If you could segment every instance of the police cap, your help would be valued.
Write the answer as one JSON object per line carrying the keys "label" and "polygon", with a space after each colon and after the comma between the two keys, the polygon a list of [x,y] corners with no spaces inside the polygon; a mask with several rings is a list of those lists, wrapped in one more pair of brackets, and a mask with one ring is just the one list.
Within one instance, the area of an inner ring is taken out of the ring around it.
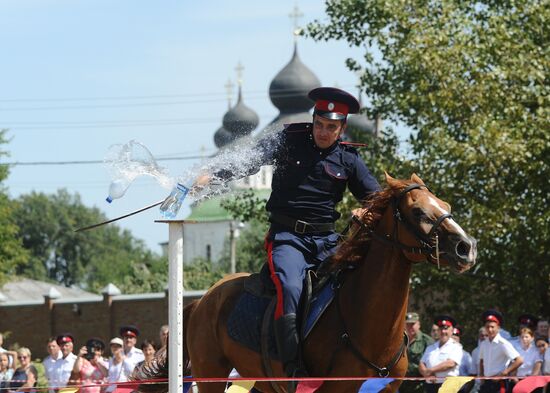
{"label": "police cap", "polygon": [[454,327],[457,325],[456,320],[452,317],[448,315],[439,315],[439,316],[435,318],[434,323],[441,328],[442,327]]}
{"label": "police cap", "polygon": [[64,333],[62,334],[57,336],[56,339],[57,344],[60,346],[64,345],[66,343],[72,342],[73,344],[75,340],[73,336],[71,333]]}
{"label": "police cap", "polygon": [[523,326],[530,327],[535,327],[538,321],[537,317],[531,314],[521,314],[518,318],[518,323]]}
{"label": "police cap", "polygon": [[453,329],[453,335],[460,337],[462,336],[463,332],[463,331],[462,327],[458,326],[455,326]]}
{"label": "police cap", "polygon": [[491,322],[495,322],[499,325],[503,325],[503,316],[499,311],[491,309],[486,311],[482,314],[482,319],[483,323]]}
{"label": "police cap", "polygon": [[356,98],[350,94],[340,89],[331,87],[320,87],[310,91],[308,97],[315,102],[314,114],[333,120],[345,120],[348,114],[358,113],[360,106]]}
{"label": "police cap", "polygon": [[138,328],[136,326],[132,325],[125,325],[120,328],[119,332],[122,337],[128,336],[131,337],[135,337],[139,336],[140,332]]}

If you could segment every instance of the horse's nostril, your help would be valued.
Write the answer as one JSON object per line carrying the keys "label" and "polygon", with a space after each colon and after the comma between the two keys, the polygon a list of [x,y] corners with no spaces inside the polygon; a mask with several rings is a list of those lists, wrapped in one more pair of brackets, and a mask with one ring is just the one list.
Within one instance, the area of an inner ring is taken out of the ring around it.
{"label": "horse's nostril", "polygon": [[470,249],[470,245],[467,243],[463,241],[459,241],[457,244],[455,249],[458,256],[466,258],[468,256]]}

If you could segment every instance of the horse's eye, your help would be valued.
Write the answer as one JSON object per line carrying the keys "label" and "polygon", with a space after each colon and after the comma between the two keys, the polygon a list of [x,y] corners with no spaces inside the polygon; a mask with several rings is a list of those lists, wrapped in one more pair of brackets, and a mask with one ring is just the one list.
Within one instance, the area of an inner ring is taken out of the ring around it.
{"label": "horse's eye", "polygon": [[424,211],[420,208],[413,208],[412,211],[412,215],[416,218],[421,218],[426,215],[425,214]]}

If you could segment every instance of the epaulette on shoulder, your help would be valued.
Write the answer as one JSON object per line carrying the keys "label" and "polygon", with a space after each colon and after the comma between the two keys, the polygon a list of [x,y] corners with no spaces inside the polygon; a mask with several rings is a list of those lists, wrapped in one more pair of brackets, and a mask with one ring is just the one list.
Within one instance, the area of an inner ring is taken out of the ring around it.
{"label": "epaulette on shoulder", "polygon": [[285,124],[284,127],[284,131],[287,132],[308,132],[312,130],[312,123],[309,123],[306,122],[302,123],[297,123]]}
{"label": "epaulette on shoulder", "polygon": [[355,153],[358,153],[357,149],[367,147],[367,144],[362,143],[350,142],[340,142],[340,145],[347,151]]}

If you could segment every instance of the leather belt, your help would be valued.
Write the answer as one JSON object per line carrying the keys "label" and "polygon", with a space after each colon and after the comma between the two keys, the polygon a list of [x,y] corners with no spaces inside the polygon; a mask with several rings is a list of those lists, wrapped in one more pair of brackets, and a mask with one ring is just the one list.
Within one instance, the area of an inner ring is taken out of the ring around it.
{"label": "leather belt", "polygon": [[270,214],[269,221],[273,223],[279,224],[291,229],[295,232],[300,234],[317,233],[334,231],[335,226],[333,222],[327,223],[309,223],[305,221],[282,215],[278,214]]}

